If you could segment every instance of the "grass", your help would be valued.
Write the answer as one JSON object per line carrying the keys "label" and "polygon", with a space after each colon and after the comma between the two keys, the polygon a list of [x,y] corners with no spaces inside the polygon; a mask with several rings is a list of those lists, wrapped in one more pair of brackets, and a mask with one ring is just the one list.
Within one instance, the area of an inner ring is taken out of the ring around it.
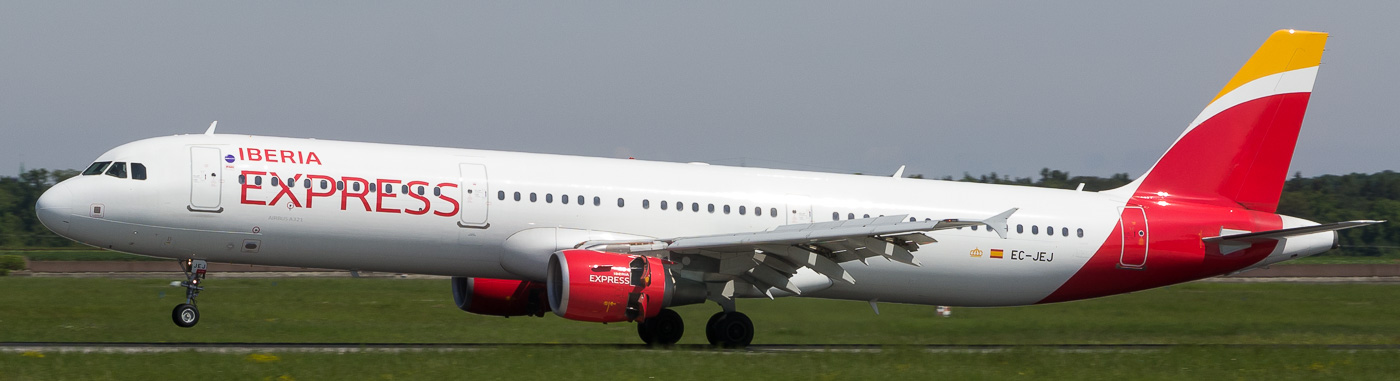
{"label": "grass", "polygon": [[1282,380],[1328,378],[1363,379],[1391,379],[1400,369],[1400,356],[1394,351],[1333,351],[1322,349],[1279,349],[1184,347],[1144,352],[1069,352],[1044,349],[1020,349],[988,353],[943,353],[896,347],[873,353],[833,353],[829,352],[763,353],[712,351],[632,350],[596,350],[573,348],[509,348],[462,352],[366,353],[346,355],[309,353],[246,354],[178,353],[150,354],[0,354],[0,380],[85,379],[89,380],[166,379],[183,376],[204,379],[300,380],[313,379],[360,380],[430,379],[531,379],[686,380],[741,379],[764,380],[902,379],[984,379],[988,378],[1177,380],[1182,379],[1259,379]]}
{"label": "grass", "polygon": [[[805,299],[743,300],[739,305],[757,324],[756,344],[884,344],[877,352],[763,352],[644,349],[638,346],[506,347],[454,352],[354,353],[206,353],[186,352],[142,354],[33,352],[0,354],[0,380],[61,379],[166,379],[178,374],[211,379],[453,379],[588,378],[631,380],[658,379],[935,379],[1027,378],[1032,379],[1392,379],[1400,370],[1400,350],[1333,350],[1315,347],[1218,346],[1214,344],[1400,344],[1400,304],[1393,301],[1400,284],[1194,283],[1107,298],[1050,305],[1006,308],[955,308],[953,318],[934,317],[932,306],[882,304],[877,317],[864,302]],[[0,341],[534,343],[636,344],[635,326],[628,323],[600,324],[569,321],[552,315],[542,318],[474,316],[454,308],[446,280],[384,279],[219,279],[215,273],[201,299],[202,322],[191,330],[173,327],[169,310],[183,299],[180,289],[166,285],[173,279],[0,278]],[[904,344],[1096,344],[1186,344],[1159,350],[1085,351],[1030,347],[984,352],[942,352]],[[677,308],[691,328],[682,343],[702,343],[701,323],[718,308],[709,304]]]}
{"label": "grass", "polygon": [[[0,341],[359,342],[464,343],[637,343],[633,323],[600,324],[571,321],[554,316],[501,318],[469,314],[454,308],[447,280],[339,278],[219,279],[215,273],[200,301],[202,320],[194,329],[177,329],[170,321],[170,309],[184,300],[182,289],[168,286],[170,279],[32,278],[0,277]],[[813,344],[1154,344],[1400,344],[1400,304],[1393,301],[1400,285],[1378,284],[1194,283],[1107,298],[1049,305],[1001,308],[955,308],[953,318],[934,317],[934,306],[883,304],[877,317],[865,302],[808,299],[740,300],[739,307],[756,321],[756,343]],[[719,309],[712,304],[676,308],[690,326],[682,344],[703,344],[703,322]]]}

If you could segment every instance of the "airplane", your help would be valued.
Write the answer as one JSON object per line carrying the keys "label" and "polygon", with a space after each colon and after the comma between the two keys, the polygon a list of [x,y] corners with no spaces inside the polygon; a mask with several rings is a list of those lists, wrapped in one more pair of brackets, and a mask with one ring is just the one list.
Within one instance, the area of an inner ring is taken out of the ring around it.
{"label": "airplane", "polygon": [[739,348],[751,344],[756,327],[735,300],[794,296],[876,302],[956,306],[1019,306],[1103,297],[1234,273],[1321,253],[1337,246],[1336,230],[1384,222],[1363,220],[1322,224],[1275,213],[1328,34],[1284,29],[1272,34],[1149,170],[1125,187],[1096,192],[902,178],[902,169],[892,177],[494,151],[214,133],[215,123],[205,133],[159,137],[123,144],[99,156],[85,171],[52,187],[36,202],[37,217],[53,232],[83,244],[113,251],[182,260],[187,298],[171,312],[176,326],[193,327],[200,317],[196,304],[208,261],[449,276],[455,305],[470,313],[504,316],[557,316],[585,322],[636,322],[639,337],[647,344],[672,345],[684,335],[684,322],[671,308],[714,301],[720,308],[705,324],[710,344]]}

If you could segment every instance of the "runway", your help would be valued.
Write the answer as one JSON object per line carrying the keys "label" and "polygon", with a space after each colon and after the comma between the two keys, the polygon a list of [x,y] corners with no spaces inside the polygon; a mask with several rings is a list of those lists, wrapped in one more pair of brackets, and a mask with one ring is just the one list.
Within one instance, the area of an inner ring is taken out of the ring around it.
{"label": "runway", "polygon": [[948,344],[926,345],[839,344],[835,345],[783,344],[754,345],[741,350],[718,349],[707,345],[688,344],[665,347],[655,347],[638,344],[529,344],[507,343],[214,343],[127,342],[2,342],[0,346],[0,353],[117,353],[121,354],[187,352],[236,354],[259,353],[391,353],[414,352],[466,352],[521,348],[542,349],[572,348],[577,349],[730,352],[759,354],[770,353],[815,352],[842,353],[879,353],[886,350],[921,350],[933,353],[992,353],[1019,350],[1044,350],[1066,353],[1153,353],[1179,348],[1246,349],[1315,349],[1339,351],[1400,351],[1400,345],[1356,345],[1223,344],[1046,344],[1024,345],[952,345]]}

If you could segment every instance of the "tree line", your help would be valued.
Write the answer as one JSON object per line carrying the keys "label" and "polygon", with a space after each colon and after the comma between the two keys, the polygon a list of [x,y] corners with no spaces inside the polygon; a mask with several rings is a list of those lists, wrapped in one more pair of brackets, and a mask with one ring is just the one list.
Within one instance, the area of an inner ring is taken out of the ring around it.
{"label": "tree line", "polygon": [[[1278,213],[1320,222],[1331,222],[1362,219],[1400,221],[1400,173],[1386,171],[1372,174],[1326,175],[1306,178],[1297,173],[1286,182],[1279,206]],[[78,174],[77,170],[58,170],[34,169],[23,172],[17,177],[0,177],[0,247],[9,248],[78,246],[72,242],[48,231],[35,217],[34,205],[39,196],[53,184]],[[1074,189],[1083,183],[1087,192],[1111,189],[1130,183],[1132,179],[1126,172],[1107,177],[1072,176],[1067,172],[1046,168],[1041,170],[1039,178],[1006,176],[993,173],[975,176],[965,173],[962,178],[946,177],[942,180]],[[1343,249],[1331,251],[1330,255],[1375,256],[1400,247],[1400,228],[1390,228],[1388,223],[1345,230],[1340,233]],[[912,178],[924,178],[920,174]]]}

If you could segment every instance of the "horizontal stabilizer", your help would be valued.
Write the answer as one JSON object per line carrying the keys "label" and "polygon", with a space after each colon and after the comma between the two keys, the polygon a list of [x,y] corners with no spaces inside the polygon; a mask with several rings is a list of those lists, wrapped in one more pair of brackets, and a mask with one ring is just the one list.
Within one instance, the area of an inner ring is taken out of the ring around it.
{"label": "horizontal stabilizer", "polygon": [[1381,223],[1386,221],[1368,220],[1356,220],[1324,224],[1259,232],[1252,232],[1211,237],[1204,238],[1204,242],[1226,244],[1245,244],[1285,238],[1323,232],[1333,231],[1355,227]]}

